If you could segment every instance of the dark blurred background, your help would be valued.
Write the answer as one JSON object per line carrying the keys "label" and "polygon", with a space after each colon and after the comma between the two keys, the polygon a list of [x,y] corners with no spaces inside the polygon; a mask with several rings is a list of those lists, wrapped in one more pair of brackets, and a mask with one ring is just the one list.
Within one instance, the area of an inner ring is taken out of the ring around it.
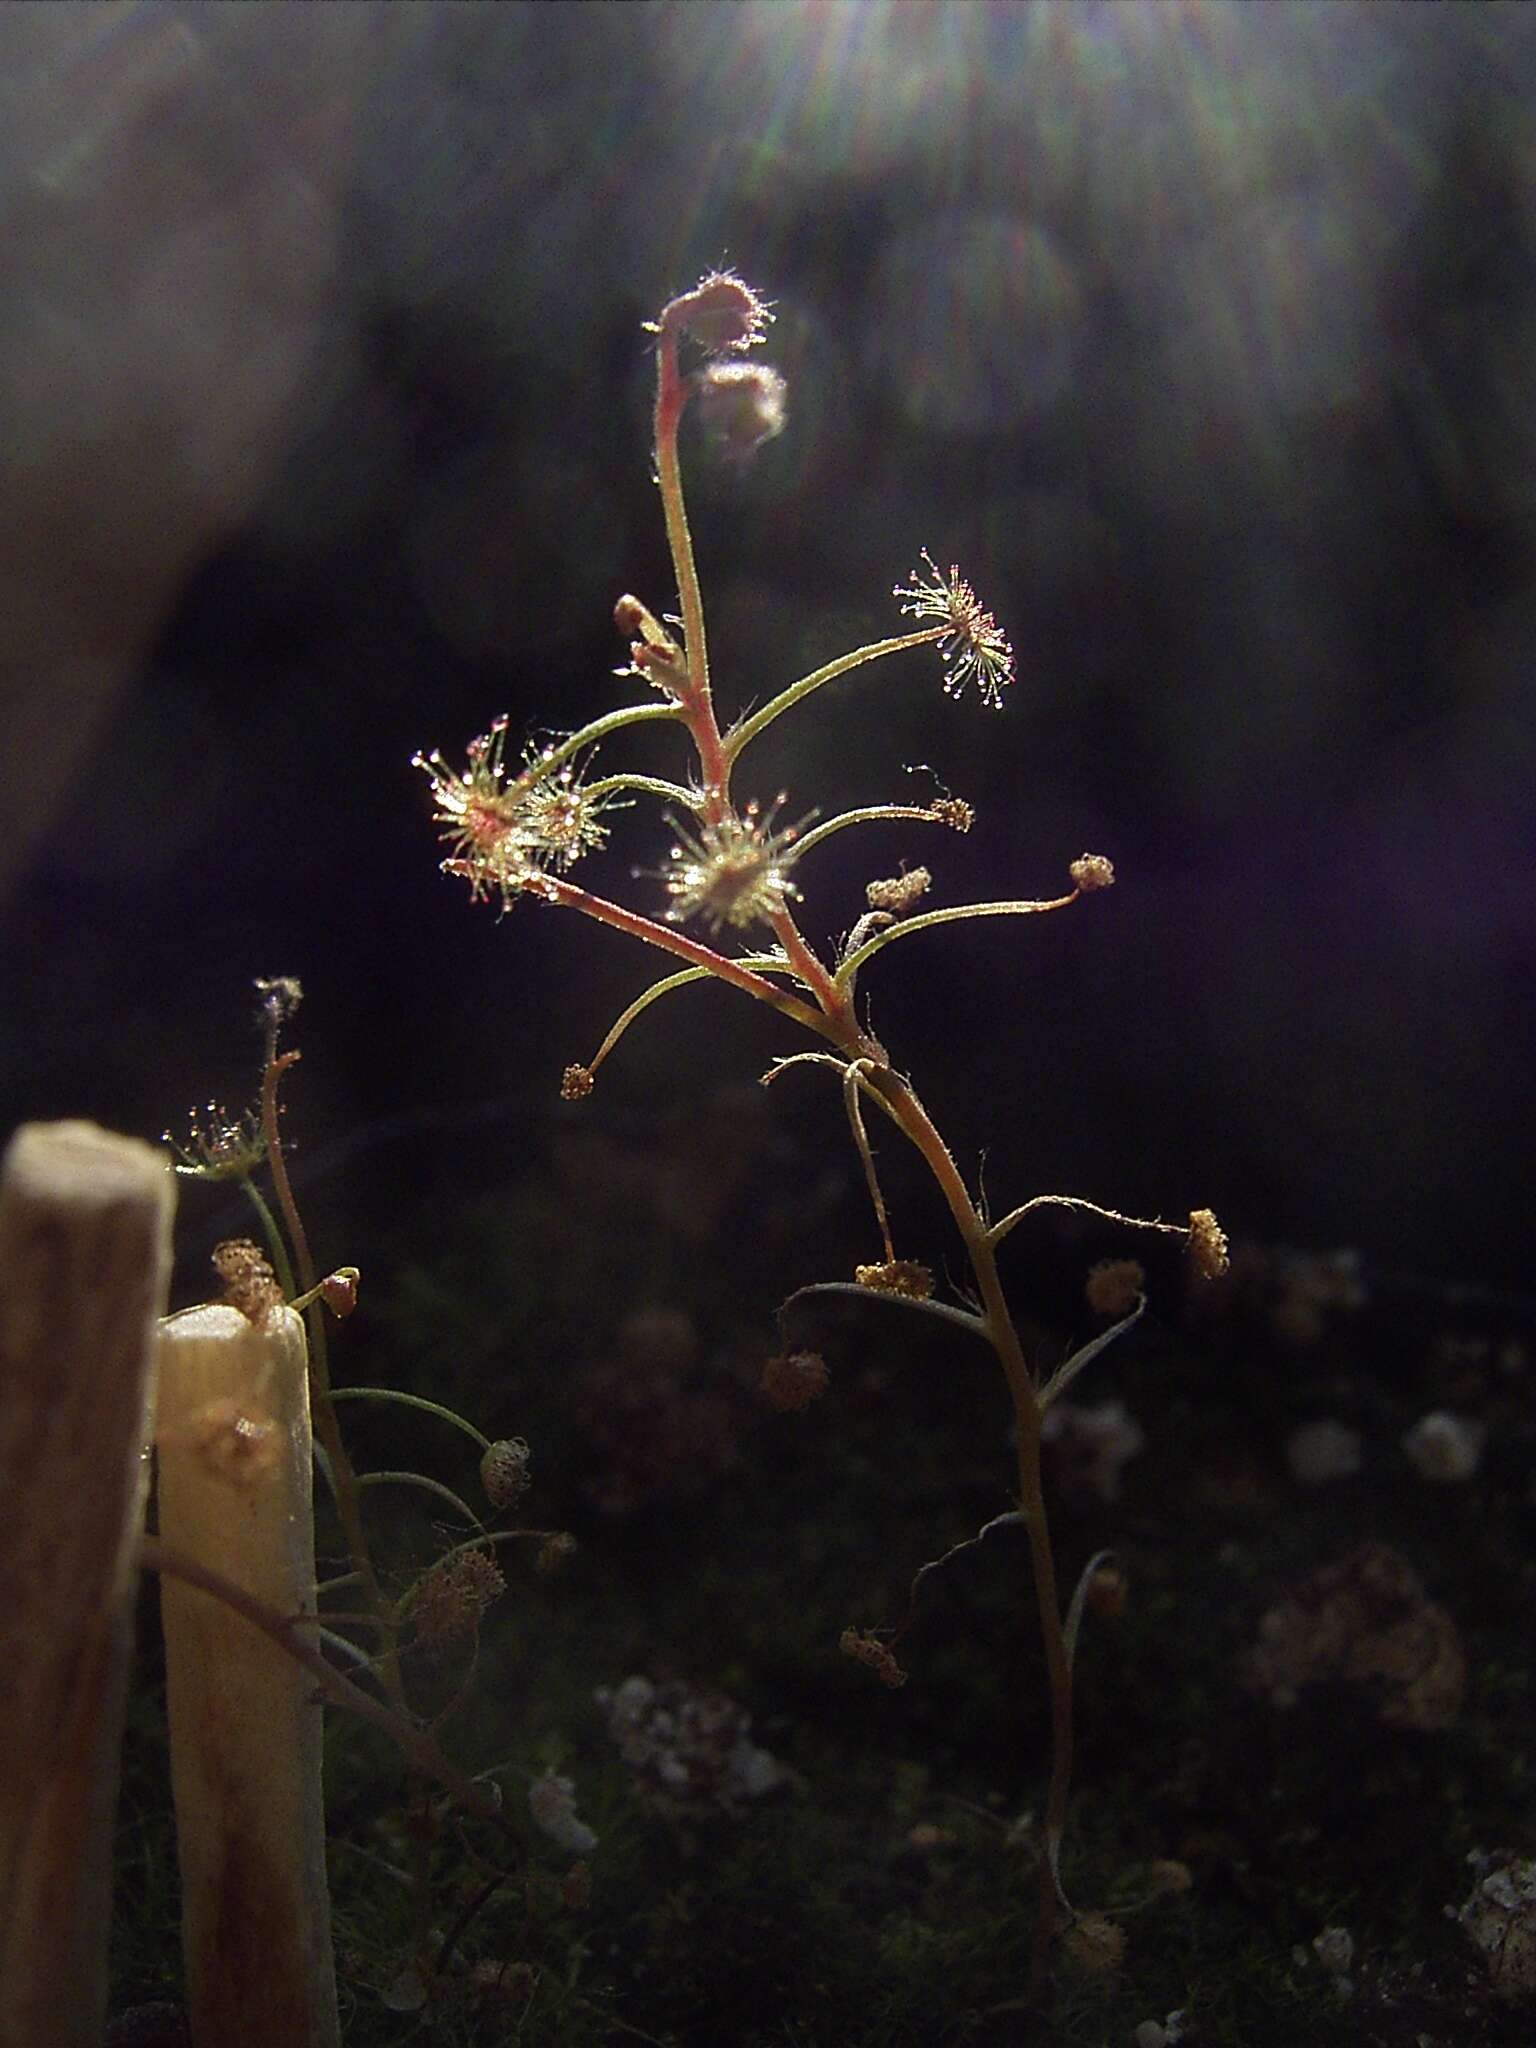
{"label": "dark blurred background", "polygon": [[[1045,1187],[1168,1216],[1208,1202],[1241,1237],[1360,1251],[1377,1268],[1529,1292],[1536,462],[1536,13],[1526,8],[1166,4],[153,5],[7,7],[0,16],[0,690],[0,1121],[82,1114],[152,1137],[211,1095],[238,1107],[252,1091],[251,977],[295,973],[307,987],[290,1119],[314,1233],[366,1269],[374,1235],[540,1168],[552,1136],[583,1120],[639,1141],[707,1076],[751,1081],[793,1036],[724,990],[689,990],[637,1026],[587,1105],[562,1107],[557,1084],[654,968],[621,938],[528,904],[500,923],[439,873],[417,747],[460,748],[504,711],[518,736],[574,726],[620,700],[614,597],[674,603],[649,458],[647,316],[722,260],[777,301],[768,354],[790,380],[790,426],[744,474],[687,454],[720,701],[727,714],[850,644],[897,629],[890,589],[927,549],[962,566],[1015,640],[1021,673],[1002,717],[942,696],[937,662],[918,654],[846,680],[753,750],[755,788],[798,811],[908,795],[905,765],[927,762],[979,811],[969,839],[892,826],[840,837],[802,873],[811,936],[844,931],[871,876],[927,861],[938,901],[1055,893],[1075,854],[1109,853],[1120,885],[1058,918],[953,928],[895,949],[866,975],[875,1024],[999,1209]],[[866,1220],[834,1090],[806,1073],[770,1093],[776,1206],[835,1170],[855,1235]],[[667,828],[638,806],[583,873],[652,908]],[[681,771],[651,732],[619,759]]]}

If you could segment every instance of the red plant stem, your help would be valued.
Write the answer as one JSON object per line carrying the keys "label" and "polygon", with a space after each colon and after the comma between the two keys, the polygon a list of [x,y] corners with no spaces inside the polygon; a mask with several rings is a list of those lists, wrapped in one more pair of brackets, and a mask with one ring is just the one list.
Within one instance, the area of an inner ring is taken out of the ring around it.
{"label": "red plant stem", "polygon": [[572,908],[701,968],[768,1005],[823,1038],[837,1037],[820,1011],[730,958],[700,943],[678,929],[658,923],[611,900],[594,895],[559,876],[546,873],[539,878],[537,892],[543,900]]}
{"label": "red plant stem", "polygon": [[782,906],[771,918],[772,927],[795,973],[814,994],[840,1042],[846,1044],[855,1057],[869,1056],[884,1059],[878,1048],[865,1043],[859,1031],[850,996],[841,990],[804,938],[788,908]]}
{"label": "red plant stem", "polygon": [[946,1145],[909,1083],[887,1068],[871,1075],[871,1084],[899,1126],[922,1155],[947,1202],[962,1237],[983,1303],[988,1337],[1007,1379],[1014,1409],[1020,1503],[1028,1530],[1034,1592],[1051,1702],[1051,1764],[1044,1822],[1028,1994],[1031,2004],[1039,1997],[1056,1922],[1056,1878],[1051,1851],[1064,1832],[1073,1757],[1072,1675],[1065,1640],[1041,1474],[1041,1410],[1019,1332],[1000,1284],[994,1245]]}

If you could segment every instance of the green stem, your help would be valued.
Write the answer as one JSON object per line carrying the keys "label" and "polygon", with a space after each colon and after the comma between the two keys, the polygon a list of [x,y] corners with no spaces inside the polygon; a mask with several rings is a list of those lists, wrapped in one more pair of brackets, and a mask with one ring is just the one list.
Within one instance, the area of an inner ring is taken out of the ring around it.
{"label": "green stem", "polygon": [[733,727],[724,740],[724,750],[728,764],[733,765],[747,745],[775,720],[823,685],[862,665],[891,654],[934,643],[950,629],[946,626],[940,626],[866,645],[835,659],[790,685],[768,703]]}
{"label": "green stem", "polygon": [[870,1074],[870,1085],[929,1166],[961,1234],[983,1304],[985,1332],[1002,1367],[1013,1402],[1017,1450],[1020,1508],[1028,1528],[1034,1596],[1047,1672],[1052,1727],[1051,1762],[1044,1826],[1047,1853],[1042,1855],[1029,1980],[1030,2001],[1039,1996],[1057,1919],[1056,1852],[1064,1831],[1073,1755],[1072,1673],[1062,1621],[1041,1473],[1041,1410],[1019,1332],[1004,1295],[997,1268],[995,1246],[947,1147],[909,1083],[888,1068]]}
{"label": "green stem", "polygon": [[837,815],[799,837],[794,848],[796,861],[812,848],[847,827],[863,823],[887,820],[913,820],[936,822],[931,809],[921,806],[891,805],[873,805],[859,808]]}
{"label": "green stem", "polygon": [[332,1390],[331,1399],[335,1401],[351,1398],[369,1398],[409,1407],[429,1413],[458,1429],[476,1443],[482,1451],[490,1449],[490,1440],[470,1422],[447,1407],[423,1397],[392,1388],[353,1385]]}
{"label": "green stem", "polygon": [[616,792],[632,790],[652,795],[690,810],[697,810],[700,802],[698,794],[678,784],[659,778],[637,773],[616,773],[585,785],[585,793],[590,798],[599,798]]}
{"label": "green stem", "polygon": [[635,724],[660,721],[678,721],[682,715],[680,706],[670,701],[641,703],[621,707],[596,719],[551,747],[546,755],[542,753],[536,758],[537,780],[556,770],[584,748],[595,746],[613,732]]}
{"label": "green stem", "polygon": [[[654,983],[633,1000],[614,1022],[592,1059],[584,1063],[588,1072],[595,1074],[633,1022],[657,1000],[676,989],[704,980],[718,978],[711,967],[694,966],[665,977]],[[756,972],[789,972],[787,962],[768,955],[739,957],[735,964]]]}
{"label": "green stem", "polygon": [[291,1301],[297,1295],[298,1290],[284,1240],[270,1207],[251,1178],[243,1176],[239,1184],[256,1211],[271,1253],[274,1269],[285,1298]]}
{"label": "green stem", "polygon": [[1059,898],[1039,901],[1022,900],[973,904],[937,909],[906,918],[875,935],[842,961],[835,977],[840,988],[846,989],[864,963],[891,943],[916,932],[946,923],[1003,915],[1022,915],[1060,909],[1076,901],[1080,892],[1075,890]]}
{"label": "green stem", "polygon": [[703,792],[703,814],[707,822],[717,822],[728,811],[730,768],[712,702],[702,599],[685,504],[677,442],[679,424],[688,394],[678,371],[676,334],[663,322],[657,343],[657,392],[655,406],[655,460],[669,546],[678,587],[689,694],[677,704],[698,752]]}
{"label": "green stem", "polygon": [[356,1480],[359,1490],[385,1484],[407,1485],[429,1492],[450,1504],[465,1521],[478,1530],[484,1528],[480,1519],[462,1498],[445,1485],[425,1475],[409,1470],[376,1470],[359,1475]]}
{"label": "green stem", "polygon": [[687,395],[678,370],[676,335],[663,323],[657,339],[657,387],[654,412],[655,456],[667,536],[679,594],[685,658],[690,690],[695,697],[709,690],[709,674],[702,599],[682,487],[677,441],[678,428]]}

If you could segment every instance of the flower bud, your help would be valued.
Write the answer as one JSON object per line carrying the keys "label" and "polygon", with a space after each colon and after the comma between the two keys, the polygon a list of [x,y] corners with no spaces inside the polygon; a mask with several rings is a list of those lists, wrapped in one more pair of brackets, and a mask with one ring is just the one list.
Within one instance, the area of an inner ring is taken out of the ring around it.
{"label": "flower bud", "polygon": [[494,1441],[483,1454],[480,1466],[481,1482],[488,1499],[497,1510],[509,1507],[527,1490],[530,1483],[529,1471],[530,1447],[521,1437]]}
{"label": "flower bud", "polygon": [[752,361],[711,361],[693,379],[699,418],[718,453],[738,466],[745,466],[764,443],[780,434],[786,423],[787,386],[782,375],[767,365]]}
{"label": "flower bud", "polygon": [[927,1300],[933,1293],[933,1276],[931,1270],[920,1262],[900,1259],[857,1265],[855,1271],[855,1283],[875,1291],[899,1295],[918,1300]]}
{"label": "flower bud", "polygon": [[825,1361],[816,1353],[803,1351],[767,1359],[759,1383],[762,1392],[771,1405],[782,1412],[797,1412],[805,1408],[825,1391],[830,1376]]}
{"label": "flower bud", "polygon": [[760,342],[772,317],[767,301],[743,280],[730,272],[716,271],[706,274],[692,290],[669,301],[655,324],[659,330],[684,331],[709,353],[745,351]]}
{"label": "flower bud", "polygon": [[322,1298],[338,1319],[344,1319],[352,1314],[357,1304],[360,1275],[355,1268],[343,1268],[332,1273],[319,1285]]}
{"label": "flower bud", "polygon": [[1069,872],[1073,885],[1084,894],[1111,887],[1115,879],[1113,865],[1105,856],[1086,853],[1070,864]]}

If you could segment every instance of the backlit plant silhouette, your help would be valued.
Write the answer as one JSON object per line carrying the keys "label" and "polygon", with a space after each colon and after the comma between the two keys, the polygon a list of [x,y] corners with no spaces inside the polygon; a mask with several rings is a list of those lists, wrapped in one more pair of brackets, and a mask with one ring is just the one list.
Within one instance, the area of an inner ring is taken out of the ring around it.
{"label": "backlit plant silhouette", "polygon": [[[1011,644],[957,567],[944,571],[929,555],[894,592],[914,629],[855,649],[793,682],[756,710],[723,728],[716,707],[678,453],[679,423],[690,402],[726,452],[743,457],[784,423],[783,380],[751,356],[772,317],[761,296],[736,276],[716,271],[666,305],[651,328],[656,340],[655,464],[678,593],[678,618],[664,622],[634,595],[618,600],[615,622],[631,647],[626,669],[649,692],[547,746],[509,761],[505,719],[471,745],[462,771],[435,753],[415,760],[428,773],[450,872],[468,881],[472,896],[510,906],[521,898],[584,914],[682,962],[629,1005],[589,1060],[566,1068],[562,1093],[579,1100],[624,1033],[659,997],[711,975],[776,1010],[819,1043],[776,1064],[816,1063],[836,1074],[879,1224],[881,1257],[857,1268],[856,1283],[964,1327],[992,1347],[1010,1391],[1016,1432],[1018,1519],[1026,1526],[1051,1705],[1052,1756],[1044,1819],[1032,1990],[1066,1906],[1058,1871],[1072,1760],[1072,1656],[1090,1568],[1063,1614],[1041,1483],[1042,1423],[1048,1406],[1142,1308],[1134,1284],[1115,1325],[1045,1376],[1034,1371],[998,1274],[997,1247],[1024,1217],[1053,1202],[1132,1222],[1072,1197],[1040,1196],[990,1221],[908,1079],[858,1013],[859,975],[888,946],[956,920],[1054,911],[1113,883],[1110,861],[1089,853],[1070,863],[1068,891],[1044,900],[1011,898],[922,911],[929,875],[920,867],[868,885],[867,907],[839,947],[824,959],[803,933],[796,911],[810,854],[837,832],[875,820],[908,820],[968,832],[974,817],[963,800],[942,794],[926,804],[866,804],[807,827],[785,821],[786,798],[741,795],[742,757],[768,726],[850,671],[927,646],[940,652],[946,693],[999,710],[1015,673]],[[866,1103],[894,1123],[925,1161],[953,1217],[971,1270],[973,1300],[965,1308],[934,1302],[930,1268],[897,1252],[864,1124]],[[570,879],[575,863],[604,845],[608,805],[638,795],[659,798],[671,833],[656,916],[625,906]],[[687,784],[623,772],[589,776],[596,747],[642,722],[679,726],[694,754]],[[764,1389],[784,1407],[806,1405],[826,1379],[821,1362],[805,1352],[771,1362]],[[1209,1211],[1197,1211],[1188,1226],[1140,1225],[1185,1236],[1197,1271],[1219,1270],[1225,1243]],[[903,1682],[888,1637],[848,1630],[842,1647],[891,1683]]]}

